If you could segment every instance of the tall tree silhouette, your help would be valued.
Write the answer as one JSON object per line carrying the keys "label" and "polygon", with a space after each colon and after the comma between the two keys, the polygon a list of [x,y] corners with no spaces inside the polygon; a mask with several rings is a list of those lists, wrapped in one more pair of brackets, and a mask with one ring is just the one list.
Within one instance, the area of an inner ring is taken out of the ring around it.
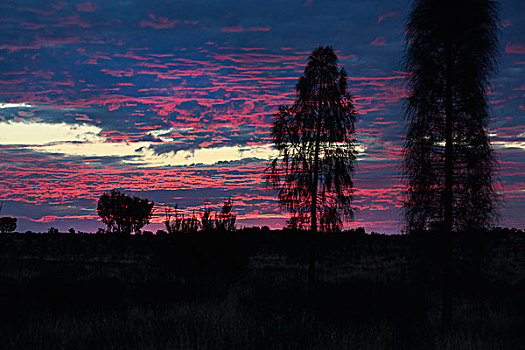
{"label": "tall tree silhouette", "polygon": [[356,113],[350,95],[347,91],[346,72],[338,67],[337,58],[331,46],[316,48],[309,57],[307,66],[296,87],[297,97],[292,107],[280,106],[274,117],[274,123],[272,134],[278,155],[267,169],[267,182],[277,191],[279,203],[292,214],[291,222],[299,225],[310,222],[311,232],[317,232],[319,225],[322,231],[342,225],[341,217],[352,218],[351,204],[353,183],[352,176],[356,159],[353,136]]}
{"label": "tall tree silhouette", "polygon": [[[407,46],[405,60],[410,91],[406,106],[406,114],[409,126],[404,150],[408,189],[405,211],[408,230],[421,230],[437,225],[442,229],[445,239],[446,277],[450,269],[451,240],[453,230],[486,228],[496,216],[496,194],[493,187],[492,176],[497,166],[486,131],[488,119],[488,109],[486,97],[489,76],[495,70],[498,50],[498,27],[497,4],[491,0],[416,0],[413,5],[406,27]],[[451,316],[451,302],[447,295],[448,282],[444,282],[443,318],[446,324]]]}
{"label": "tall tree silhouette", "polygon": [[274,123],[272,134],[278,155],[267,169],[267,182],[277,191],[280,204],[292,214],[290,221],[294,226],[301,226],[310,222],[311,236],[308,270],[308,290],[312,293],[315,282],[315,234],[318,230],[318,223],[322,231],[334,230],[342,225],[342,218],[352,218],[351,202],[353,186],[352,175],[356,161],[353,136],[356,113],[350,95],[346,90],[346,71],[338,67],[337,58],[331,46],[316,48],[309,57],[305,70],[296,87],[297,97],[292,107],[280,106],[278,112],[274,117]]}

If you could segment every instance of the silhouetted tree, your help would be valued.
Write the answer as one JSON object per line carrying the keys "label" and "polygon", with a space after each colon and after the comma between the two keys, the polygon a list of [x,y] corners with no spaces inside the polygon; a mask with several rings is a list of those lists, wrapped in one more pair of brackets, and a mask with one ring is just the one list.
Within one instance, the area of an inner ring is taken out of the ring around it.
{"label": "silhouetted tree", "polygon": [[[446,0],[416,0],[406,26],[407,46],[405,58],[410,93],[405,107],[409,126],[404,149],[408,188],[405,212],[408,231],[427,229],[437,224],[443,230],[445,241],[445,280],[450,272],[451,237],[453,230],[486,228],[492,221],[496,213],[496,195],[493,187],[492,176],[496,168],[496,164],[486,131],[488,112],[486,93],[489,75],[495,70],[497,57],[498,21],[496,2],[491,0],[466,0],[462,1]],[[444,281],[443,321],[447,324],[451,316],[451,301],[449,293],[448,281]]]}
{"label": "silhouetted tree", "polygon": [[[0,232],[3,233],[14,232],[16,229],[17,223],[17,219],[12,217],[0,217]],[[0,213],[3,207],[3,202],[4,201],[0,202]]]}
{"label": "silhouetted tree", "polygon": [[[296,87],[297,97],[292,107],[280,106],[278,113],[274,117],[273,136],[275,147],[279,153],[267,169],[267,182],[277,191],[280,204],[292,214],[291,222],[296,226],[309,222],[312,232],[317,232],[319,223],[323,230],[342,224],[341,214],[347,218],[352,218],[351,202],[353,186],[352,175],[356,158],[353,137],[356,114],[350,95],[347,91],[346,72],[338,67],[337,57],[330,46],[316,48],[309,57],[307,66]],[[332,225],[326,225],[329,220]]]}
{"label": "silhouetted tree", "polygon": [[[352,175],[356,159],[353,136],[356,114],[350,94],[346,90],[347,86],[345,70],[338,67],[337,57],[330,46],[315,49],[310,56],[305,70],[296,87],[297,97],[292,107],[280,106],[278,113],[274,117],[274,125],[272,131],[275,147],[280,152],[267,169],[267,181],[278,193],[278,202],[292,214],[291,223],[296,228],[309,221],[312,235],[318,231],[318,221],[322,230],[332,229],[343,224],[340,216],[351,219],[353,215],[351,205],[353,186]],[[308,272],[308,288],[311,292],[315,283],[315,244],[313,236],[310,246]]]}
{"label": "silhouetted tree", "polygon": [[215,224],[217,230],[230,232],[235,230],[236,214],[232,212],[233,203],[230,197],[227,202],[224,202],[221,212],[216,215]]}
{"label": "silhouetted tree", "polygon": [[469,228],[484,228],[490,225],[496,213],[496,195],[493,187],[492,176],[496,168],[496,164],[486,131],[489,116],[486,95],[489,74],[494,71],[497,57],[497,42],[498,22],[496,3],[490,0],[441,1],[433,0],[420,0],[415,2],[406,27],[407,36],[406,67],[409,74],[408,80],[410,91],[406,106],[406,113],[409,125],[405,147],[405,166],[409,187],[405,210],[407,225],[410,230],[426,229],[438,222],[446,231]]}
{"label": "silhouetted tree", "polygon": [[9,217],[0,217],[0,232],[3,233],[13,232],[16,230],[17,224],[17,218]]}
{"label": "silhouetted tree", "polygon": [[109,194],[106,193],[101,196],[98,202],[97,211],[102,220],[107,227],[108,232],[131,234],[131,232],[139,233],[141,228],[149,222],[152,216],[154,203],[142,198],[128,196],[116,190],[112,190]]}

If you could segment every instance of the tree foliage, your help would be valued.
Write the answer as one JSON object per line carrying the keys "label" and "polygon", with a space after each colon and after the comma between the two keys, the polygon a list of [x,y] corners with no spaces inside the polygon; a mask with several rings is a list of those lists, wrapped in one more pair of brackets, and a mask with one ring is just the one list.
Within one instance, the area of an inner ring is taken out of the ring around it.
{"label": "tree foliage", "polygon": [[344,69],[339,69],[336,55],[330,46],[316,48],[310,56],[305,70],[296,87],[296,100],[292,106],[280,106],[274,117],[274,124],[272,134],[278,155],[266,170],[268,184],[276,190],[280,204],[292,214],[290,223],[297,227],[310,223],[311,230],[315,232],[319,224],[321,230],[332,230],[341,227],[343,218],[352,218],[351,202],[353,186],[352,175],[356,159],[353,136],[356,114],[350,94],[347,92],[346,73]]}
{"label": "tree foliage", "polygon": [[139,233],[141,229],[144,225],[148,224],[152,216],[154,203],[147,200],[126,195],[113,189],[109,194],[106,193],[101,196],[98,202],[97,211],[103,222],[107,227],[108,232],[129,234],[132,232]]}
{"label": "tree foliage", "polygon": [[434,0],[419,0],[414,3],[406,28],[407,44],[405,63],[409,76],[408,80],[409,94],[406,106],[406,114],[409,124],[404,151],[408,190],[405,206],[406,221],[408,230],[422,230],[438,225],[449,231],[454,230],[484,228],[492,223],[496,215],[497,203],[492,178],[497,166],[486,131],[489,116],[486,95],[489,77],[496,67],[498,40],[498,20],[496,3],[491,0],[440,1]]}
{"label": "tree foliage", "polygon": [[0,232],[3,233],[13,232],[16,230],[17,224],[17,218],[11,217],[0,217]]}

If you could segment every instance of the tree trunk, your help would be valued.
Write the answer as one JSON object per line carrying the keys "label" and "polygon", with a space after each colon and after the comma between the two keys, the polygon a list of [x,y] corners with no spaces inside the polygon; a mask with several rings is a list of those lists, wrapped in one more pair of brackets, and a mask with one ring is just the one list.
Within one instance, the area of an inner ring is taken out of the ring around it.
{"label": "tree trunk", "polygon": [[[319,100],[316,127],[316,136],[314,152],[314,158],[313,177],[311,195],[312,199],[311,210],[311,235],[309,245],[308,283],[308,292],[312,293],[315,287],[315,279],[316,247],[315,243],[318,229],[317,228],[317,196],[319,176],[319,154],[321,130],[322,106],[322,102]],[[322,81],[320,82],[319,94],[322,91],[323,87]]]}
{"label": "tree trunk", "polygon": [[444,209],[443,235],[444,233],[443,258],[442,307],[442,324],[444,328],[448,328],[452,321],[452,304],[451,281],[452,246],[453,224],[453,125],[454,121],[453,108],[452,74],[451,69],[452,61],[450,53],[446,47],[445,52],[445,119],[445,170]]}

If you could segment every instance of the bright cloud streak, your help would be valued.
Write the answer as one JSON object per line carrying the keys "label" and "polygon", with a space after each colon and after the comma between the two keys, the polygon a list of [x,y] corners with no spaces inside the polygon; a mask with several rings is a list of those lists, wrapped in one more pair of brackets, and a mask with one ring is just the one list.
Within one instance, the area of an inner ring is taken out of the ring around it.
{"label": "bright cloud streak", "polygon": [[6,122],[0,122],[0,145],[43,145],[60,142],[91,142],[100,140],[99,134],[102,129],[100,127],[83,124],[68,124],[64,123],[52,124],[48,123],[12,121]]}
{"label": "bright cloud streak", "polygon": [[0,109],[15,108],[29,108],[33,106],[29,104],[24,102],[22,103],[0,103]]}

